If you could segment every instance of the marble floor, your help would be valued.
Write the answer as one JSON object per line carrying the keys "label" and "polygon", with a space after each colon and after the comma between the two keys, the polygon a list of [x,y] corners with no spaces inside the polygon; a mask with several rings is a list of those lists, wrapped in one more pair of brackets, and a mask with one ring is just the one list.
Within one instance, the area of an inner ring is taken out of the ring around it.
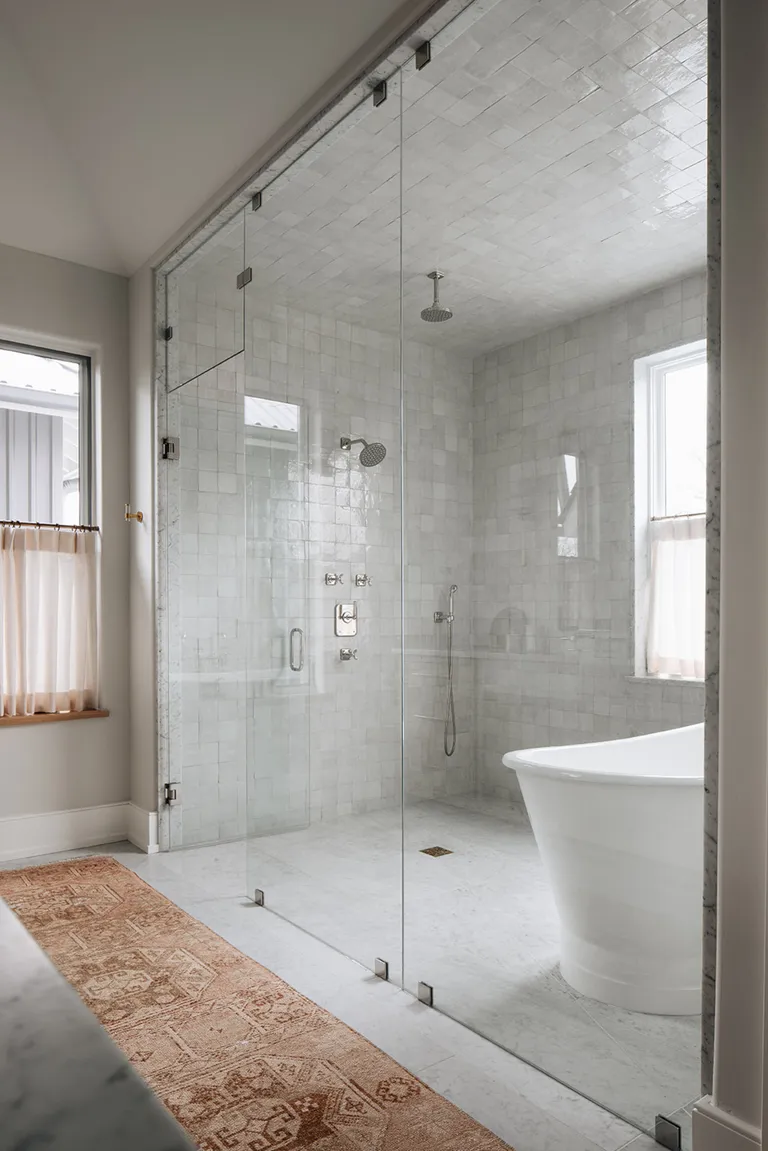
{"label": "marble floor", "polygon": [[[673,1116],[683,1127],[685,1146],[690,1147],[690,1105],[697,1094],[696,1021],[629,1015],[576,996],[557,975],[553,913],[524,814],[513,811],[500,820],[479,801],[467,799],[461,808],[437,802],[409,807],[405,826],[406,987],[423,978],[434,986],[436,1011],[426,1008],[392,982],[384,983],[365,970],[377,954],[389,959],[393,976],[402,971],[400,871],[385,854],[400,843],[400,819],[384,812],[258,841],[188,849],[149,857],[124,844],[88,849],[113,855],[170,899],[349,1024],[520,1151],[649,1151],[657,1145],[636,1130],[647,1126],[657,1110]],[[250,891],[258,877],[268,905],[259,909],[243,895],[245,873]],[[436,859],[421,854],[420,846],[447,846],[453,853]],[[388,912],[384,927],[371,912],[379,905]],[[531,1060],[561,1079],[562,1084],[523,1060]],[[83,851],[25,861],[35,864]],[[599,1086],[604,1109],[583,1096],[596,1097]],[[520,1060],[496,1044],[516,1047]],[[1,867],[20,867],[25,860],[0,863]],[[329,937],[333,947],[310,934]]]}
{"label": "marble floor", "polygon": [[[434,1006],[645,1130],[651,1130],[656,1113],[671,1115],[690,1105],[699,1095],[699,1018],[650,1016],[607,1006],[573,992],[560,975],[558,965],[558,919],[524,808],[501,809],[483,799],[469,796],[446,802],[423,802],[407,806],[403,829],[399,811],[383,811],[322,823],[303,830],[264,837],[247,845],[248,890],[263,889],[267,907],[370,968],[378,956],[389,961],[390,978],[415,993],[419,980],[434,987]],[[438,858],[423,854],[424,847],[444,846],[452,853]],[[401,835],[404,847],[404,876],[400,869]]]}

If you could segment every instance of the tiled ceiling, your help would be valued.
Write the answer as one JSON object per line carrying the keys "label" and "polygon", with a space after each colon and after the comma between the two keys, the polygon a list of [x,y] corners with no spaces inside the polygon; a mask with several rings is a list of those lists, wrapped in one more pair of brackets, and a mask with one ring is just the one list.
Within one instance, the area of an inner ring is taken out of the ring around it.
{"label": "tiled ceiling", "polygon": [[[399,318],[401,167],[404,312],[407,335],[473,355],[500,346],[703,266],[706,246],[706,0],[499,0],[420,71],[405,75],[402,86],[402,155],[399,83],[390,84],[389,98],[267,190],[261,211],[245,214],[255,293],[375,329],[396,332]],[[427,273],[437,265],[445,275],[440,291],[455,317],[444,324],[425,324],[418,316],[432,298]]]}

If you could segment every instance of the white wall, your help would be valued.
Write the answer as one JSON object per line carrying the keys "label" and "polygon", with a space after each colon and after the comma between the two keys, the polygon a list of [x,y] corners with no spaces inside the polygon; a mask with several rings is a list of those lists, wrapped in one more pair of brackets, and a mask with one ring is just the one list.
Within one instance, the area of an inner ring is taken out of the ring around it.
{"label": "white wall", "polygon": [[0,819],[122,802],[129,798],[128,748],[129,728],[128,655],[129,634],[128,577],[129,532],[134,528],[123,520],[123,506],[128,496],[128,429],[127,281],[122,277],[10,247],[0,245],[0,330],[3,336],[91,354],[95,365],[98,520],[103,531],[102,600],[103,706],[111,711],[109,718],[0,728]]}

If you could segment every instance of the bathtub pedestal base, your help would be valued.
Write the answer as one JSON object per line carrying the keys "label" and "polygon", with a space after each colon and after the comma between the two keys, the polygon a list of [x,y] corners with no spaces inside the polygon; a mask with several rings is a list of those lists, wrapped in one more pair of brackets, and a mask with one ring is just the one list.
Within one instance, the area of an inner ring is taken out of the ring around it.
{"label": "bathtub pedestal base", "polygon": [[583,995],[626,1010],[652,1014],[693,1015],[700,1011],[702,951],[703,829],[703,724],[656,734],[568,747],[535,749],[506,753],[502,762],[515,769],[561,923],[561,972],[566,982]]}
{"label": "bathtub pedestal base", "polygon": [[580,962],[580,953],[592,950],[588,945],[569,942],[562,939],[560,967],[562,978],[577,992],[600,1002],[633,1011],[650,1014],[673,1015],[697,1015],[701,1008],[701,986],[666,986],[659,980],[629,981],[595,969]]}

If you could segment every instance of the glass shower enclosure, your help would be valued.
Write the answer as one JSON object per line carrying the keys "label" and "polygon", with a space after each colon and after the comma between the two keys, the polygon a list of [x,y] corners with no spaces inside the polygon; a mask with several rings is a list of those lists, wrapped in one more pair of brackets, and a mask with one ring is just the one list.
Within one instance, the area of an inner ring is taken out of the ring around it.
{"label": "glass shower enclosure", "polygon": [[[624,359],[607,368],[599,333],[614,348],[640,311],[562,327],[563,300],[536,292],[538,271],[518,251],[542,187],[522,139],[525,110],[507,99],[514,90],[555,103],[542,78],[521,78],[512,64],[516,3],[500,1],[467,8],[432,38],[430,60],[414,54],[299,157],[235,210],[165,277],[165,384],[160,415],[171,458],[160,463],[163,684],[161,722],[162,783],[175,785],[181,801],[163,809],[169,849],[232,843],[246,895],[579,1092],[649,1132],[658,1111],[687,1124],[685,1107],[699,1095],[698,1017],[643,1016],[580,996],[563,980],[558,967],[558,916],[513,773],[501,766],[502,753],[534,743],[575,742],[697,722],[702,698],[695,685],[668,690],[657,710],[652,689],[625,686],[631,663],[630,613],[604,612],[604,595],[625,580],[629,605],[630,471],[630,392],[610,394],[600,372],[628,373]],[[598,279],[604,251],[579,230],[578,212],[564,283],[593,259]],[[546,204],[573,203],[573,174],[563,162],[546,175]],[[684,242],[702,222],[679,215],[659,230]],[[682,281],[687,340],[699,284]],[[574,340],[585,350],[574,384],[564,368]],[[600,301],[586,290],[581,314],[599,311]],[[657,315],[674,293],[649,303]]]}

